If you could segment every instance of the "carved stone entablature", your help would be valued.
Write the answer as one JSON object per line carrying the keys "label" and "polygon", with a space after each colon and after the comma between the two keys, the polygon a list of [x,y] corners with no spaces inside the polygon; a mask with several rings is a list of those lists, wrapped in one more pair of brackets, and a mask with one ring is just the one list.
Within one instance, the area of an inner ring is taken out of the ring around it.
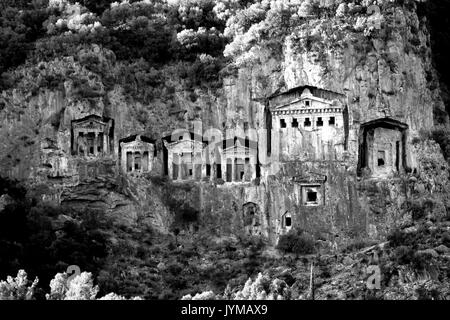
{"label": "carved stone entablature", "polygon": [[292,178],[293,182],[303,184],[324,184],[327,180],[327,176],[322,174],[311,172],[307,172],[301,175],[295,176]]}
{"label": "carved stone entablature", "polygon": [[336,108],[332,107],[334,108],[313,109],[300,109],[280,108],[273,111],[272,112],[273,115],[292,115],[313,114],[328,114],[341,113],[343,112],[343,108]]}

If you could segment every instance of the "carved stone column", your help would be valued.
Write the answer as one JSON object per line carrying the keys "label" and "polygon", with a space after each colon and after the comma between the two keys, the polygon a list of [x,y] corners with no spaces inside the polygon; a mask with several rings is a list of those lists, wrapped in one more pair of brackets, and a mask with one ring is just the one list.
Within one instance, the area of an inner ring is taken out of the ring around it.
{"label": "carved stone column", "polygon": [[121,157],[121,164],[122,170],[126,173],[128,169],[127,166],[127,154],[126,150],[124,150],[123,144],[122,142],[121,149],[122,150]]}
{"label": "carved stone column", "polygon": [[178,179],[179,181],[183,180],[183,171],[185,167],[184,168],[184,164],[183,153],[182,153],[178,155],[179,163],[178,175]]}
{"label": "carved stone column", "polygon": [[192,170],[192,174],[191,179],[194,180],[195,180],[196,173],[195,162],[196,162],[195,157],[195,153],[193,153],[195,152],[191,153],[190,157]]}
{"label": "carved stone column", "polygon": [[256,180],[257,174],[257,170],[258,162],[257,164],[257,159],[256,157],[254,158],[250,158],[250,165],[252,169],[253,167],[251,178],[252,182],[255,178]]}
{"label": "carved stone column", "polygon": [[78,153],[78,142],[79,130],[77,129],[76,128],[73,132],[73,143],[72,152]]}
{"label": "carved stone column", "polygon": [[95,132],[94,135],[94,156],[97,156],[98,154],[98,132]]}
{"label": "carved stone column", "polygon": [[141,167],[142,165],[141,170],[143,172],[147,172],[151,171],[150,168],[150,152],[148,151],[144,151],[141,156],[142,156],[141,160],[142,162]]}
{"label": "carved stone column", "polygon": [[139,167],[138,172],[142,172],[143,167],[142,164],[143,156],[141,152],[139,151],[138,153],[137,150],[134,154],[136,160],[137,155],[139,155],[140,163],[138,167]]}
{"label": "carved stone column", "polygon": [[232,160],[232,167],[231,165],[232,169],[232,182],[236,181],[236,158],[233,157]]}
{"label": "carved stone column", "polygon": [[106,133],[103,133],[103,150],[104,154],[108,154],[109,153],[108,150],[108,146],[107,137]]}

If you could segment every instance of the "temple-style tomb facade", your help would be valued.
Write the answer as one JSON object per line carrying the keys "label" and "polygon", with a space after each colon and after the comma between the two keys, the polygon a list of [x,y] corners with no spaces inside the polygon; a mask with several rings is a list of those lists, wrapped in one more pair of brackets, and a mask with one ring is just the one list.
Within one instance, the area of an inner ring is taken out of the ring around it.
{"label": "temple-style tomb facade", "polygon": [[[341,94],[308,86],[302,86],[280,94],[275,95],[269,98],[270,126],[273,141],[280,140],[280,158],[285,161],[296,160],[338,160],[346,148],[348,131],[344,129],[348,121],[346,114],[345,96]],[[274,136],[276,133],[279,137]]]}
{"label": "temple-style tomb facade", "polygon": [[[220,162],[221,167],[221,171],[226,173],[224,179],[227,182],[249,182],[255,179],[259,175],[259,171],[257,155],[257,142],[246,139],[234,138],[235,139],[224,140],[222,143]],[[219,163],[216,163],[217,166]]]}
{"label": "temple-style tomb facade", "polygon": [[84,157],[95,157],[110,154],[113,149],[114,142],[113,139],[113,120],[94,115],[91,115],[81,119],[72,121],[72,154]]}
{"label": "temple-style tomb facade", "polygon": [[185,132],[185,134],[177,136],[175,139],[173,135],[164,139],[164,144],[167,150],[167,162],[166,167],[168,171],[168,176],[172,178],[173,181],[180,181],[193,179],[200,180],[202,175],[202,168],[203,160],[202,156],[204,144],[199,136],[196,136],[192,133]]}
{"label": "temple-style tomb facade", "polygon": [[144,173],[149,172],[153,170],[153,165],[155,153],[155,141],[151,139],[144,136],[139,135],[135,135],[121,140],[120,144],[121,164],[121,168],[123,172],[128,173]]}
{"label": "temple-style tomb facade", "polygon": [[366,175],[376,178],[381,178],[391,176],[397,173],[404,173],[407,168],[406,157],[406,135],[409,125],[390,118],[378,119],[362,124],[360,128],[359,145],[359,155],[358,174],[362,175],[365,170]]}

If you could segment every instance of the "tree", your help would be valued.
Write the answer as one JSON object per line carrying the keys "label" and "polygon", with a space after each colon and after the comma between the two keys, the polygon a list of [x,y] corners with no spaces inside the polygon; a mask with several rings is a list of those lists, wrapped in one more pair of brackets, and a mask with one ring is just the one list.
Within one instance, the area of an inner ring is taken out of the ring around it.
{"label": "tree", "polygon": [[216,294],[212,291],[205,291],[207,292],[199,293],[198,293],[192,297],[190,294],[185,296],[183,296],[181,300],[217,300],[217,298]]}
{"label": "tree", "polygon": [[233,294],[232,297],[233,300],[287,300],[291,298],[292,294],[291,290],[287,284],[283,281],[279,279],[275,279],[271,280],[268,276],[261,273],[259,273],[255,280],[249,278],[242,289]]}
{"label": "tree", "polygon": [[97,294],[99,290],[98,286],[94,286],[92,277],[92,273],[84,272],[71,279],[66,273],[58,273],[53,280],[51,280],[50,284],[51,292],[45,296],[49,300],[95,300]]}
{"label": "tree", "polygon": [[[32,49],[35,40],[45,35],[45,29],[43,26],[44,21],[49,17],[51,10],[46,8],[43,3],[39,3],[39,1],[34,1],[35,7],[28,6],[28,1],[7,1],[3,0],[0,5],[0,75],[7,70],[23,63]],[[5,84],[0,83],[0,88]]]}
{"label": "tree", "polygon": [[315,250],[315,242],[313,238],[300,229],[293,229],[286,234],[281,236],[278,242],[277,249],[281,250],[288,253],[303,254],[312,254]]}
{"label": "tree", "polygon": [[[83,272],[72,279],[65,273],[58,273],[50,283],[50,293],[46,295],[46,300],[95,300],[100,288],[93,283],[92,274],[87,272]],[[128,300],[126,298],[112,292],[102,297],[96,300]],[[134,297],[130,300],[143,300],[139,297]]]}
{"label": "tree", "polygon": [[38,283],[38,278],[35,279],[31,284],[27,277],[27,273],[23,270],[19,270],[19,271],[15,279],[10,276],[8,276],[6,281],[0,281],[0,300],[32,300],[34,297],[34,292],[36,287]]}

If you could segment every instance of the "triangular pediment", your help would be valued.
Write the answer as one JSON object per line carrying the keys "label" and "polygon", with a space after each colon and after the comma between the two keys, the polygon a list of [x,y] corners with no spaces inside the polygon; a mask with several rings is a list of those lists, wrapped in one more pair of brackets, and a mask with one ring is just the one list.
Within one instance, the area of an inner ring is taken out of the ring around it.
{"label": "triangular pediment", "polygon": [[102,121],[95,117],[89,117],[82,120],[79,120],[73,123],[73,126],[76,127],[86,128],[87,127],[105,127],[106,125],[106,123]]}
{"label": "triangular pediment", "polygon": [[237,146],[232,146],[227,148],[222,151],[225,153],[238,153],[236,152],[243,153],[249,153],[251,149],[248,147],[247,147],[240,145],[235,145]]}
{"label": "triangular pediment", "polygon": [[152,145],[154,144],[147,142],[146,142],[139,140],[134,140],[136,141],[126,142],[122,142],[121,144],[123,148],[143,149],[148,149],[154,146]]}
{"label": "triangular pediment", "polygon": [[[294,100],[288,103],[283,105],[277,106],[274,109],[274,111],[295,110],[303,109],[305,110],[310,109],[327,108],[333,105],[333,102],[331,101],[315,97],[309,97],[307,98],[302,98]],[[306,105],[305,101],[311,101],[312,103],[308,106]]]}
{"label": "triangular pediment", "polygon": [[[238,139],[237,139],[234,145],[224,148],[225,149],[219,148],[222,150],[224,154],[244,154],[248,155],[252,152],[256,153],[257,151],[257,149],[253,148],[248,147],[250,146],[244,145],[243,145],[241,141]],[[250,144],[250,143],[248,140],[247,142]]]}

